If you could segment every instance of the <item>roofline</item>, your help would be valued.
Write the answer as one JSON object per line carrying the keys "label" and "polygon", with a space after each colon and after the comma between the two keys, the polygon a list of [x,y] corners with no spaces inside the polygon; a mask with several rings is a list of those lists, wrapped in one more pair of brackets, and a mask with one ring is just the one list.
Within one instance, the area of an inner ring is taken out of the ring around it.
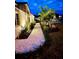
{"label": "roofline", "polygon": [[17,2],[15,1],[16,4],[29,4],[26,2]]}

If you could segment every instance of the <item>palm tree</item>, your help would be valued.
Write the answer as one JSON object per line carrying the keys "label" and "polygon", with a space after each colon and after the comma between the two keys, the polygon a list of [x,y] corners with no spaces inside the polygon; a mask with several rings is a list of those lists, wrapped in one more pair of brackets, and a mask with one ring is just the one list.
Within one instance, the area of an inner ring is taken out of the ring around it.
{"label": "palm tree", "polygon": [[52,16],[55,16],[55,11],[51,9],[50,10],[47,6],[45,7],[41,7],[41,12],[37,15],[41,16],[39,17],[40,19],[40,21],[44,21],[49,20],[54,17]]}
{"label": "palm tree", "polygon": [[[50,10],[47,6],[45,7],[41,7],[41,12],[39,14],[40,17],[39,18],[43,27],[44,27],[44,30],[48,29],[47,28],[52,26],[51,18],[53,20],[54,15],[55,17],[55,11],[51,9]],[[48,26],[47,27],[47,25],[48,25]]]}

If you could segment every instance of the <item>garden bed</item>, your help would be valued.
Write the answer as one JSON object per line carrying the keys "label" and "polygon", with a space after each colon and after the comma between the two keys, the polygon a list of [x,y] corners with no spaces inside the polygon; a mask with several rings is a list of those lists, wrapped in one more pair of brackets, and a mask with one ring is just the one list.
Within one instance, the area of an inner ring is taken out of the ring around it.
{"label": "garden bed", "polygon": [[27,29],[21,31],[20,35],[15,39],[27,39],[30,34],[31,33],[33,29],[35,24],[31,24],[29,32],[26,32]]}

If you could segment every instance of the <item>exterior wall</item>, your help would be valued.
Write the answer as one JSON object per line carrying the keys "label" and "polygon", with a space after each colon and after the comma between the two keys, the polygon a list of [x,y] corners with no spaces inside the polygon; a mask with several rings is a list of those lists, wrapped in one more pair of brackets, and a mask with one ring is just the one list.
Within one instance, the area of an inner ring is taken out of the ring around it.
{"label": "exterior wall", "polygon": [[35,22],[34,17],[31,13],[30,15],[30,23],[34,23]]}
{"label": "exterior wall", "polygon": [[[18,17],[18,19],[16,15],[15,18],[16,16],[15,22],[16,20],[16,24],[15,28],[16,26],[15,31],[16,33],[15,34],[17,38],[21,32],[22,29],[23,31],[23,28],[28,27],[30,26],[28,24],[30,23],[28,22],[33,23],[34,21],[34,16],[31,14],[27,4],[16,4],[15,9],[15,16],[17,13]],[[19,21],[19,25],[18,23]],[[18,21],[18,22],[17,23],[17,21]],[[17,32],[17,30],[18,30],[18,31]]]}
{"label": "exterior wall", "polygon": [[20,10],[19,11],[19,22],[20,26],[25,27],[26,23],[26,17],[25,12],[24,12]]}

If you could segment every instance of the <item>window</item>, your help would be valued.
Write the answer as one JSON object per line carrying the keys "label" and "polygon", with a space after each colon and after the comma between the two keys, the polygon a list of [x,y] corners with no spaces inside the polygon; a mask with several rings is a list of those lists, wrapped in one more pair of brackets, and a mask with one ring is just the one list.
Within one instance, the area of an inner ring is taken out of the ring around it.
{"label": "window", "polygon": [[19,21],[18,14],[16,14],[15,19],[15,25],[19,25]]}

